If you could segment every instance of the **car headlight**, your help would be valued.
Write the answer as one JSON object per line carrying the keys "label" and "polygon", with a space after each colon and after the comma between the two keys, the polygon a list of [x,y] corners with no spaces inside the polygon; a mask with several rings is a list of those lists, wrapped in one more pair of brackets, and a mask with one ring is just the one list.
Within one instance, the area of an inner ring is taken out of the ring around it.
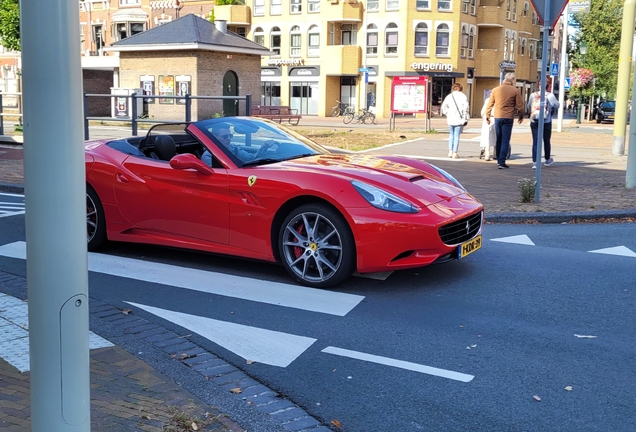
{"label": "car headlight", "polygon": [[390,193],[371,185],[354,180],[351,182],[353,186],[361,195],[361,196],[373,206],[379,209],[395,212],[404,213],[417,213],[419,209],[406,201]]}
{"label": "car headlight", "polygon": [[466,190],[457,179],[454,178],[451,174],[444,170],[434,165],[430,165],[434,168],[441,174],[454,184],[461,189],[466,192]]}

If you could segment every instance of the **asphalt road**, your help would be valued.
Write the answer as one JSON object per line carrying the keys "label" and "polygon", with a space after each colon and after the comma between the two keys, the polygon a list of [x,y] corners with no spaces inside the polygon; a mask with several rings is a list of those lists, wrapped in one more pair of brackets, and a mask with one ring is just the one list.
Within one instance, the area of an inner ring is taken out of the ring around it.
{"label": "asphalt road", "polygon": [[[333,290],[312,290],[291,284],[282,267],[217,256],[144,246],[111,245],[104,253],[90,256],[90,296],[123,308],[132,309],[133,313],[190,337],[196,343],[246,371],[252,377],[290,399],[326,424],[338,419],[344,431],[582,431],[635,430],[636,370],[634,341],[636,290],[636,224],[485,225],[483,248],[461,261],[391,274],[384,280],[355,277]],[[23,215],[0,217],[0,270],[24,276],[25,261],[4,256],[9,249],[19,250],[25,237]],[[117,276],[117,269],[124,269],[127,277]],[[0,196],[2,202],[20,198]]]}

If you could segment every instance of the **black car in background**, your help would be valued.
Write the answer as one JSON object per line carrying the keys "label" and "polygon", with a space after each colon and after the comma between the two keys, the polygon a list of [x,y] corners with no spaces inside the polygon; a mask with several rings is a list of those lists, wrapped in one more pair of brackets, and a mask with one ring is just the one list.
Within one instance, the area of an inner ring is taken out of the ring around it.
{"label": "black car in background", "polygon": [[603,121],[609,121],[614,122],[615,114],[615,101],[606,101],[601,103],[597,110],[596,115],[596,122],[599,123]]}

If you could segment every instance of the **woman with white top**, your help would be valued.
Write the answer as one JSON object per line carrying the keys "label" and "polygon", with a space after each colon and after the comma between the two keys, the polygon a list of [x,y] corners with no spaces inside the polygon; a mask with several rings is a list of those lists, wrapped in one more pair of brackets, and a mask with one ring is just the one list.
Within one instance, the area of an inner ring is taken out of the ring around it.
{"label": "woman with white top", "polygon": [[449,126],[449,151],[448,156],[455,159],[459,158],[458,151],[460,135],[464,125],[469,120],[469,103],[466,95],[462,93],[463,87],[460,83],[455,83],[452,87],[452,91],[444,100],[442,104],[442,114],[446,115],[447,123]]}

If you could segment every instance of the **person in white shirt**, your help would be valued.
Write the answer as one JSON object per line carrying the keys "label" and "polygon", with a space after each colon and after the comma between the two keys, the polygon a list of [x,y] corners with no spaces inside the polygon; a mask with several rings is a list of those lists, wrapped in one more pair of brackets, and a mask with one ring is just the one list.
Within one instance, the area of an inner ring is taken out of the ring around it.
{"label": "person in white shirt", "polygon": [[[559,103],[555,96],[549,91],[550,83],[546,84],[544,114],[543,137],[545,164],[546,167],[551,165],[555,162],[551,156],[551,151],[552,113],[556,111],[559,107]],[[533,164],[532,168],[536,170],[537,152],[537,144],[540,108],[540,91],[536,91],[531,96],[528,101],[526,108],[530,114],[531,120],[530,124],[533,140],[532,154]]]}
{"label": "person in white shirt", "polygon": [[466,95],[462,93],[463,87],[460,83],[455,83],[452,87],[452,91],[444,100],[441,107],[442,113],[446,116],[449,127],[449,150],[448,157],[459,158],[458,151],[460,135],[464,125],[470,117],[469,112],[469,103]]}

